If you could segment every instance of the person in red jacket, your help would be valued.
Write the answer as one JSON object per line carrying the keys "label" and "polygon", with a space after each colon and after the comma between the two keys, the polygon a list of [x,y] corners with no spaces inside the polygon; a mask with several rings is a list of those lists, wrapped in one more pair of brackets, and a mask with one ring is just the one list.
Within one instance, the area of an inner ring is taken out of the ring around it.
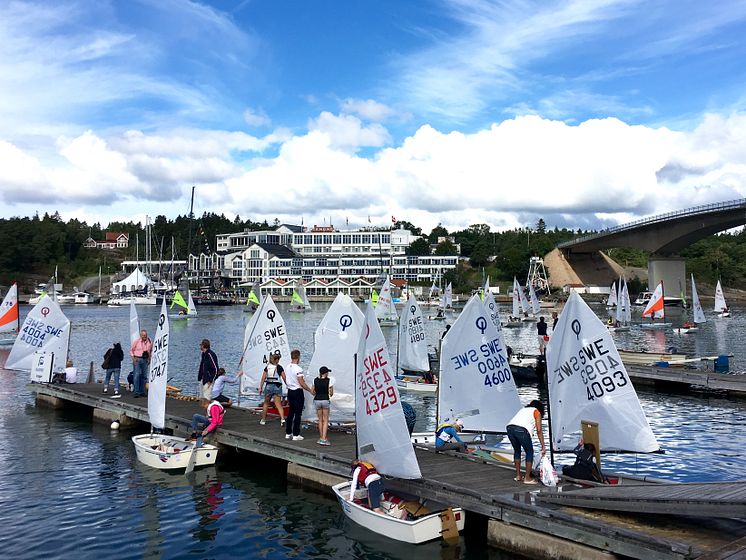
{"label": "person in red jacket", "polygon": [[222,424],[225,411],[221,403],[215,400],[201,399],[200,402],[206,412],[206,416],[198,413],[193,415],[191,425],[192,433],[186,440],[191,441],[196,438],[196,447],[201,447],[203,443],[203,437],[217,430]]}

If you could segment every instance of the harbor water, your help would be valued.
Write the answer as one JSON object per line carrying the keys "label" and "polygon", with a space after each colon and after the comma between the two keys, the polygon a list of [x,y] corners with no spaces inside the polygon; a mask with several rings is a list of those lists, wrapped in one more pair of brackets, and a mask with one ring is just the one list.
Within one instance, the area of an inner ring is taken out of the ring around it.
{"label": "harbor water", "polygon": [[[11,558],[237,558],[454,558],[513,558],[484,546],[484,533],[469,530],[454,548],[436,542],[418,546],[397,544],[346,521],[332,496],[305,490],[286,482],[282,463],[252,455],[227,456],[214,467],[196,471],[193,477],[154,471],[138,464],[128,433],[90,422],[89,416],[71,409],[56,411],[37,406],[27,386],[27,374],[0,369],[0,503],[0,536],[4,557]],[[603,456],[603,468],[679,481],[746,480],[746,467],[741,460],[746,442],[746,401],[715,394],[662,392],[638,387],[639,399],[665,454]],[[195,395],[200,340],[207,337],[229,375],[235,373],[241,353],[244,327],[250,316],[240,306],[200,307],[198,319],[171,322],[169,383]],[[734,305],[731,319],[709,317],[698,333],[679,337],[670,331],[642,331],[638,329],[614,335],[619,348],[663,351],[673,348],[694,356],[712,356],[734,352],[730,366],[737,371],[746,370],[738,341],[746,338],[746,310]],[[70,355],[84,378],[92,361],[98,379],[103,378],[99,367],[106,349],[115,341],[127,346],[129,309],[86,305],[63,307],[72,324]],[[277,304],[286,321],[291,345],[302,351],[301,365],[309,363],[313,348],[313,333],[329,304],[315,303],[305,315],[288,312],[283,304]],[[507,343],[517,352],[537,353],[536,324],[528,324],[504,331]],[[435,421],[435,398],[404,394],[417,411],[417,430],[432,429]],[[454,322],[456,314],[449,314],[446,321],[426,321],[430,343],[436,347],[445,324]],[[153,335],[159,307],[138,307],[142,326]],[[520,385],[519,392],[523,402],[543,395],[535,385]],[[393,359],[396,347],[396,328],[385,329]],[[557,463],[571,462],[571,456],[557,456]],[[0,349],[0,364],[4,364],[8,349]],[[241,404],[254,405],[257,401],[246,398]],[[601,317],[607,312],[600,306],[595,309]],[[22,320],[30,308],[22,306]],[[236,396],[235,385],[227,393]]]}

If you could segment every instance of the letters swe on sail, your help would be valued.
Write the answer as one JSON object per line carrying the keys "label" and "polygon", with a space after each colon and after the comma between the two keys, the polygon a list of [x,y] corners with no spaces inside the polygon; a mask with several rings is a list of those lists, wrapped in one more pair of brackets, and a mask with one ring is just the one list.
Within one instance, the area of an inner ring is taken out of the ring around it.
{"label": "letters swe on sail", "polygon": [[361,393],[366,402],[365,409],[368,416],[376,413],[397,403],[397,393],[394,388],[392,377],[386,369],[388,362],[385,357],[385,349],[381,347],[368,356],[363,359],[364,370],[360,380]]}

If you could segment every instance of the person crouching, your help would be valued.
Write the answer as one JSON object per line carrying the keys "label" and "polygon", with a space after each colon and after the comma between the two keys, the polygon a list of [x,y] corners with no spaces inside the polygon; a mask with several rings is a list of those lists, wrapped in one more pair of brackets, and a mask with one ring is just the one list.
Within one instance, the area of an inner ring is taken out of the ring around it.
{"label": "person crouching", "polygon": [[438,426],[436,433],[436,441],[435,446],[437,451],[453,450],[465,453],[467,452],[467,446],[457,434],[463,429],[463,424],[462,420],[458,419],[452,423],[448,420]]}
{"label": "person crouching", "polygon": [[359,485],[367,488],[368,492],[368,502],[370,510],[380,513],[384,513],[380,506],[381,498],[384,489],[383,484],[383,480],[372,463],[358,460],[353,462],[354,470],[352,474],[352,479],[350,487],[350,492],[348,501],[353,501],[355,492]]}
{"label": "person crouching", "polygon": [[185,441],[191,441],[196,439],[196,448],[203,446],[203,437],[215,431],[222,425],[225,411],[220,402],[214,400],[200,399],[200,404],[206,410],[206,415],[195,413],[192,418],[191,427],[192,433]]}

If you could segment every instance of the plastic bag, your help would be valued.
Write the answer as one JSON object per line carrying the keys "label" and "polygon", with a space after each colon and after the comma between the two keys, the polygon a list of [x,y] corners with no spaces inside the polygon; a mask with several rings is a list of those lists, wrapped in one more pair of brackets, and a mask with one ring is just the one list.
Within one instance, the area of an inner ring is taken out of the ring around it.
{"label": "plastic bag", "polygon": [[542,456],[540,463],[540,478],[543,485],[550,487],[555,487],[558,482],[558,477],[557,473],[555,469],[551,463],[548,457]]}

